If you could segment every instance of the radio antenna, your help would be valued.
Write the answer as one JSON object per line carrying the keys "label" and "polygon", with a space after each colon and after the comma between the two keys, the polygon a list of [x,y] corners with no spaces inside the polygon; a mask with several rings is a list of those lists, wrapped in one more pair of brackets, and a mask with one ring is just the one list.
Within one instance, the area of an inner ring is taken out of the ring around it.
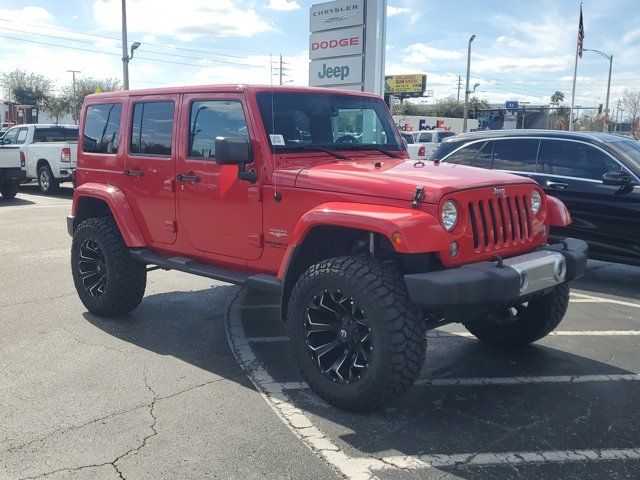
{"label": "radio antenna", "polygon": [[[270,54],[270,64],[271,100],[271,134],[275,134],[275,124],[274,101],[273,74],[273,67],[272,54]],[[282,199],[278,192],[277,182],[276,167],[276,151],[270,134],[269,137],[269,142],[271,146],[272,157],[274,162],[274,168],[272,177],[274,186],[274,198],[277,203]]]}

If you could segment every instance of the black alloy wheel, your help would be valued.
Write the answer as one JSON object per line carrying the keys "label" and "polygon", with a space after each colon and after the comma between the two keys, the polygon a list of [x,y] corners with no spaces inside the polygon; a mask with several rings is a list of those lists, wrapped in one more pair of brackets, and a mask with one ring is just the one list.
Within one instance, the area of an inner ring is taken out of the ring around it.
{"label": "black alloy wheel", "polygon": [[82,284],[87,293],[93,298],[98,299],[103,295],[106,289],[108,281],[106,260],[103,251],[95,240],[88,238],[81,243],[78,264],[78,272],[82,280]]}
{"label": "black alloy wheel", "polygon": [[368,355],[373,349],[371,338],[372,333],[363,310],[357,305],[352,297],[345,295],[339,290],[325,290],[313,298],[306,310],[306,316],[304,327],[307,351],[316,366],[322,374],[334,382],[342,384],[348,384],[356,382],[369,367]]}

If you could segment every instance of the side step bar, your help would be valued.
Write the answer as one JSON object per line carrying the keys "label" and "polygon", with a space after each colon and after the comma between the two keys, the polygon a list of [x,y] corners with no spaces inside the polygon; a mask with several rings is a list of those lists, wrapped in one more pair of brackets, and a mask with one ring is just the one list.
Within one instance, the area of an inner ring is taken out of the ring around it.
{"label": "side step bar", "polygon": [[173,256],[167,256],[154,252],[150,249],[138,248],[131,248],[130,254],[133,259],[147,264],[155,265],[163,269],[172,270],[176,270],[201,276],[254,289],[276,293],[282,292],[282,284],[275,276],[264,274],[258,274],[252,275],[242,272],[218,267],[195,260],[187,257]]}

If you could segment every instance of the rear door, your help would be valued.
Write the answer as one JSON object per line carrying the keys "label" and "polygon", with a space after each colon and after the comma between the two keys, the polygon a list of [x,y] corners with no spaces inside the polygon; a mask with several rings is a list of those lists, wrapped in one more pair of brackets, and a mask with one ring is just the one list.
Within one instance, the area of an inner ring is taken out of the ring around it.
{"label": "rear door", "polygon": [[536,174],[536,165],[540,141],[539,139],[517,138],[508,138],[506,139],[496,139],[493,151],[493,159],[492,168],[499,170],[524,176],[531,178]]}
{"label": "rear door", "polygon": [[175,184],[174,180],[175,174],[176,150],[173,139],[177,137],[178,119],[178,94],[174,95],[155,95],[132,97],[128,112],[128,126],[126,136],[126,151],[124,165],[125,178],[123,183],[140,224],[146,228],[153,242],[174,244],[176,237]]}
{"label": "rear door", "polygon": [[547,194],[557,197],[565,203],[573,218],[573,224],[555,233],[572,236],[583,239],[588,242],[592,253],[606,255],[627,255],[631,245],[638,243],[637,230],[634,236],[628,226],[636,217],[637,193],[632,189],[622,189],[618,186],[604,185],[601,179],[606,172],[622,170],[621,164],[605,151],[586,142],[557,139],[546,139],[541,142],[538,162],[540,171],[537,176],[539,182]]}
{"label": "rear door", "polygon": [[185,94],[182,101],[183,118],[181,122],[181,145],[178,160],[177,196],[181,233],[185,233],[190,244],[199,251],[248,260],[255,260],[261,256],[263,243],[261,190],[259,183],[253,184],[238,179],[238,165],[217,165],[215,155],[215,137],[236,137],[251,138],[249,117],[243,95],[229,93]]}

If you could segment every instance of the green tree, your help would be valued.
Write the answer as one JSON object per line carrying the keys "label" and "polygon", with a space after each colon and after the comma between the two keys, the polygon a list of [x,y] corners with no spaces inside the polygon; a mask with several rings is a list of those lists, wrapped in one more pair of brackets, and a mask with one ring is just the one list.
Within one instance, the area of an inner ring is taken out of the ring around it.
{"label": "green tree", "polygon": [[640,139],[640,90],[632,89],[626,89],[623,94],[622,100],[622,104],[628,114],[632,124],[633,128],[632,132],[634,137],[636,140]]}
{"label": "green tree", "polygon": [[555,105],[559,105],[560,103],[564,101],[565,97],[564,93],[560,91],[556,91],[551,97],[551,103]]}
{"label": "green tree", "polygon": [[479,99],[478,97],[474,96],[469,98],[469,105],[468,107],[469,111],[480,110],[485,110],[490,108],[490,105],[487,99]]}
{"label": "green tree", "polygon": [[433,108],[433,115],[437,116],[455,118],[462,118],[463,115],[464,105],[463,103],[458,101],[455,97],[451,96],[449,97],[437,100]]}
{"label": "green tree", "polygon": [[49,96],[52,88],[52,81],[41,75],[32,73],[28,73],[17,68],[14,72],[5,73],[0,76],[0,83],[8,99],[19,104],[34,105],[39,105],[45,98]]}
{"label": "green tree", "polygon": [[48,96],[41,101],[39,105],[41,109],[51,117],[53,118],[55,123],[58,124],[61,117],[64,117],[66,114],[71,113],[72,107],[71,99],[66,96]]}

